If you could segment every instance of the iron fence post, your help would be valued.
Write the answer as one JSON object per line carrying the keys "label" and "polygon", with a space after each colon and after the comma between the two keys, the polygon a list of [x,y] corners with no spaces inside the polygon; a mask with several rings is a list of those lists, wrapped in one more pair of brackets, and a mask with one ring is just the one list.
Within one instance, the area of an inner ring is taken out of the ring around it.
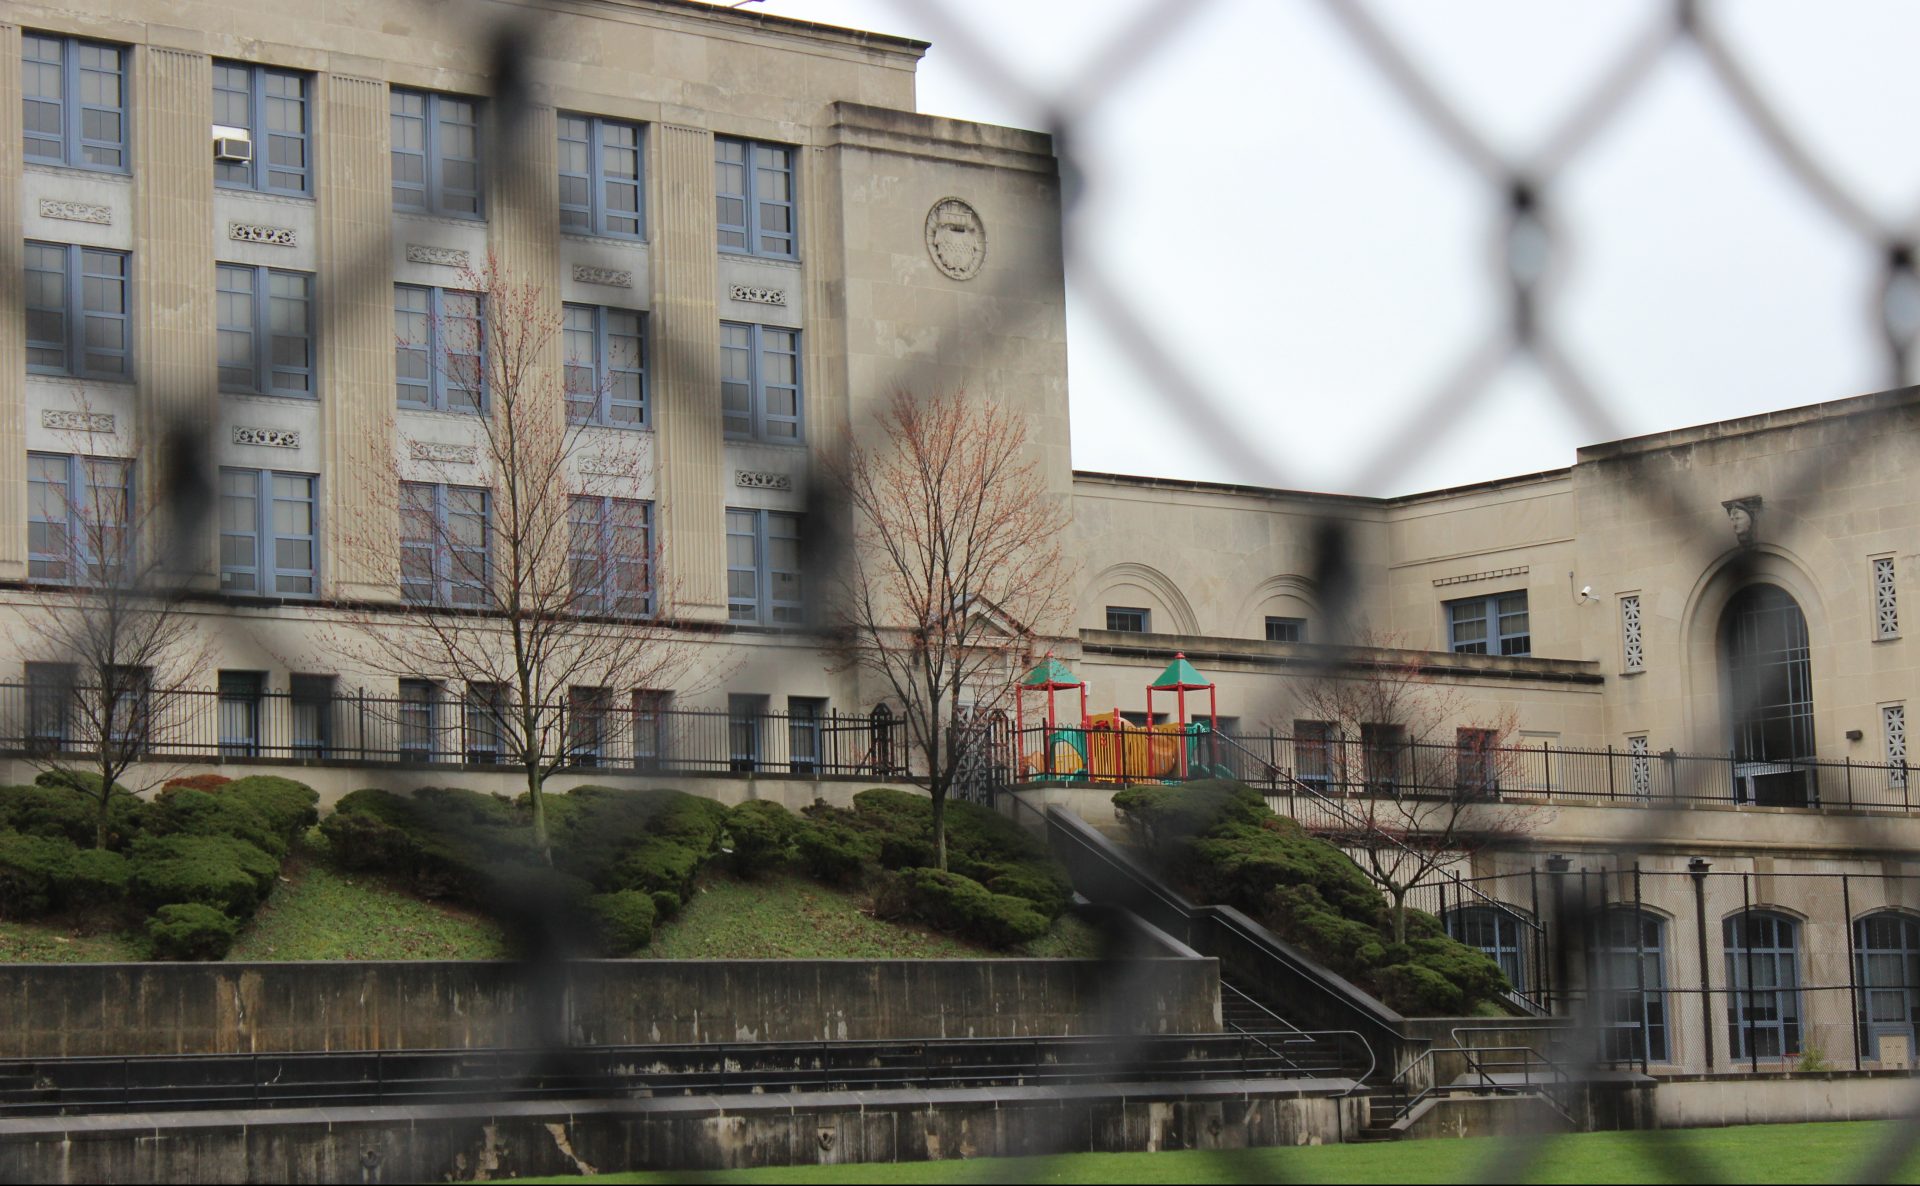
{"label": "iron fence post", "polygon": [[1850,1010],[1849,1027],[1852,1031],[1852,1043],[1854,1050],[1854,1068],[1856,1072],[1862,1069],[1863,1053],[1865,1038],[1858,986],[1856,942],[1850,894],[1850,874],[1842,873],[1843,920],[1845,925],[1847,943],[1848,995]]}

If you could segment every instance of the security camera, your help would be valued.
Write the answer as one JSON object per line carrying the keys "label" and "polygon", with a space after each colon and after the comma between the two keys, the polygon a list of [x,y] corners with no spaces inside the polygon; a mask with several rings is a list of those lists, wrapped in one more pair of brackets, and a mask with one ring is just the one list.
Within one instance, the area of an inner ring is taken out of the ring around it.
{"label": "security camera", "polygon": [[1580,596],[1583,601],[1591,598],[1591,586],[1582,586],[1580,590]]}

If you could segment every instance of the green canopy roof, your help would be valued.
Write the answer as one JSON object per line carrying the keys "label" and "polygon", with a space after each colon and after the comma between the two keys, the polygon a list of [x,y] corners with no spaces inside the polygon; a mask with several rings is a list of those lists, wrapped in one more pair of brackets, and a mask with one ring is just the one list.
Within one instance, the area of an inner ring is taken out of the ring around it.
{"label": "green canopy roof", "polygon": [[1049,655],[1043,662],[1032,669],[1020,680],[1023,688],[1066,688],[1082,686],[1082,682],[1060,661]]}
{"label": "green canopy roof", "polygon": [[1182,653],[1174,659],[1151,685],[1154,689],[1191,690],[1205,688],[1212,686],[1209,681],[1205,681]]}

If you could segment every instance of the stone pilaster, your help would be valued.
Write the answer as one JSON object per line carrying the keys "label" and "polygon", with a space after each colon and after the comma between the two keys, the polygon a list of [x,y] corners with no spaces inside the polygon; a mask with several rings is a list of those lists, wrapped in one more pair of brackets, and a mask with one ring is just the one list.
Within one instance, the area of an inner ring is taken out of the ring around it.
{"label": "stone pilaster", "polygon": [[[166,467],[189,467],[211,485],[214,453],[212,435],[220,423],[215,344],[212,219],[213,163],[210,142],[212,87],[210,58],[203,54],[147,45],[135,51],[133,78],[134,251],[132,264],[139,498],[150,508],[160,495],[159,478]],[[210,522],[180,522],[170,547],[181,578],[210,589],[215,583],[217,533]],[[169,449],[185,456],[162,456]]]}
{"label": "stone pilaster", "polygon": [[392,308],[389,116],[386,84],[376,80],[333,74],[318,78],[318,214],[321,398],[324,431],[323,556],[330,596],[395,600],[398,595],[397,492],[394,488],[394,326]]}
{"label": "stone pilaster", "polygon": [[[25,574],[26,537],[25,512],[25,373],[24,317],[16,313],[0,317],[0,359],[9,360],[0,367],[0,526],[0,579],[22,579]],[[22,144],[19,134],[0,138],[0,226],[8,232],[0,237],[0,310],[21,310],[23,297],[22,214],[20,207]],[[0,113],[18,113],[21,109],[21,48],[19,27],[0,24]]]}
{"label": "stone pilaster", "polygon": [[654,250],[655,296],[653,308],[654,381],[659,469],[657,480],[663,565],[674,588],[679,616],[723,621],[727,615],[723,433],[720,402],[715,209],[713,193],[713,138],[707,130],[662,123],[658,128]]}

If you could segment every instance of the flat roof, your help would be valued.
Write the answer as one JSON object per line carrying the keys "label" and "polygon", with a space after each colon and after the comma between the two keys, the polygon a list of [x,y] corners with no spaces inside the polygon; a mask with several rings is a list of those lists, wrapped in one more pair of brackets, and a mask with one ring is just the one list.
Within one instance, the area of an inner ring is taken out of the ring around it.
{"label": "flat roof", "polygon": [[804,33],[839,42],[874,45],[911,52],[916,57],[923,55],[932,43],[898,35],[875,32],[765,12],[753,6],[736,7],[726,3],[711,3],[706,0],[611,0],[632,7],[696,13],[704,17],[772,28],[791,33]]}

